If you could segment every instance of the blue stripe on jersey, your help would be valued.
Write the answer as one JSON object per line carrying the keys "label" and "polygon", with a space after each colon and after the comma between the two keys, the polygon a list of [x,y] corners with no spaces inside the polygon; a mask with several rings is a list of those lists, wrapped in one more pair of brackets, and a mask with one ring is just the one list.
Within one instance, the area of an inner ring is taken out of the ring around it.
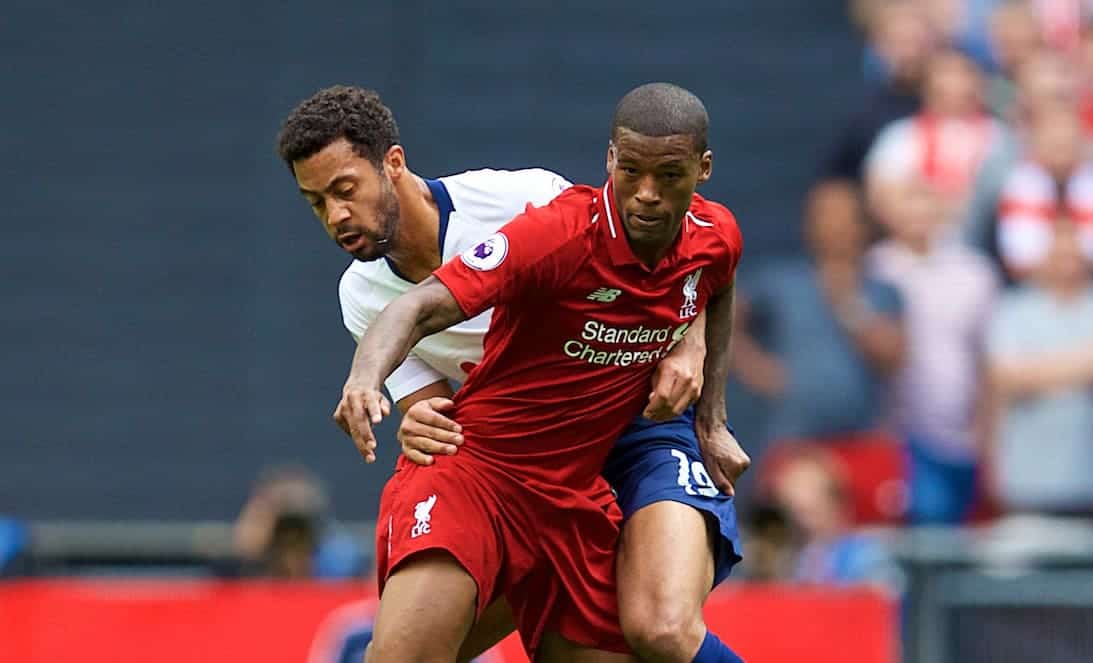
{"label": "blue stripe on jersey", "polygon": [[441,180],[434,180],[426,179],[424,180],[437,204],[439,212],[439,253],[443,263],[444,250],[446,235],[449,223],[449,218],[451,213],[455,208],[447,188]]}
{"label": "blue stripe on jersey", "polygon": [[[454,211],[454,205],[443,181],[423,178],[433,197],[438,206],[439,216],[439,230],[438,234],[439,252],[442,264],[443,262],[445,241],[451,212]],[[387,266],[396,277],[408,282],[413,282],[398,270],[394,262],[389,257],[384,256]]]}

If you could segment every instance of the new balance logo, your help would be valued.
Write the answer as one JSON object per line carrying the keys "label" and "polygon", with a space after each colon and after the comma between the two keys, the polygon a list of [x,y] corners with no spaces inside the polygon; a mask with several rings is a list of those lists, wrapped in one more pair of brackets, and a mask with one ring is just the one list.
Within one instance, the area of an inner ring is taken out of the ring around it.
{"label": "new balance logo", "polygon": [[607,303],[614,302],[621,293],[620,289],[599,288],[587,296],[587,300],[603,303]]}
{"label": "new balance logo", "polygon": [[430,533],[431,529],[430,523],[431,519],[431,511],[437,500],[436,494],[429,496],[427,499],[417,503],[414,509],[414,515],[416,522],[411,531],[411,538],[416,538],[422,535]]}

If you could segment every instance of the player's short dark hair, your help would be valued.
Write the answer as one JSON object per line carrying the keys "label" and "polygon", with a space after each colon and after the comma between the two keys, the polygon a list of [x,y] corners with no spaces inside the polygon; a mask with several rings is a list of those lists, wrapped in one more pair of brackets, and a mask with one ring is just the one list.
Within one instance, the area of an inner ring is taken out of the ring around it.
{"label": "player's short dark hair", "polygon": [[657,137],[676,135],[688,135],[692,137],[697,153],[702,154],[707,148],[709,118],[703,102],[695,95],[686,89],[670,83],[649,83],[633,89],[620,100],[614,113],[611,131],[612,138],[616,137],[618,129],[625,128],[643,135]]}
{"label": "player's short dark hair", "polygon": [[399,143],[399,131],[392,113],[382,102],[378,93],[372,90],[358,87],[338,85],[320,90],[294,108],[285,120],[278,136],[278,153],[291,170],[293,162],[312,156],[340,138],[344,138],[352,144],[355,152],[378,168],[390,147]]}

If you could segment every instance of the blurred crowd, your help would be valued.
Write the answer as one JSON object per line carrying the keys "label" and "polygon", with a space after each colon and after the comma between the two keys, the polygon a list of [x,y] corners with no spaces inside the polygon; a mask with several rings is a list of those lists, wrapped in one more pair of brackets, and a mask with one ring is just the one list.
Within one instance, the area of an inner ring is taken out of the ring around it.
{"label": "blurred crowd", "polygon": [[836,130],[804,206],[801,230],[807,252],[800,258],[769,261],[741,278],[734,352],[737,376],[747,388],[769,401],[769,415],[754,472],[759,474],[747,571],[752,577],[847,583],[885,578],[888,567],[868,528],[873,525],[926,524],[958,525],[1015,513],[1082,517],[1093,514],[1093,297],[1089,268],[1093,250],[1093,3],[1076,0],[857,0],[850,8],[865,37],[861,97],[848,102],[846,122]]}

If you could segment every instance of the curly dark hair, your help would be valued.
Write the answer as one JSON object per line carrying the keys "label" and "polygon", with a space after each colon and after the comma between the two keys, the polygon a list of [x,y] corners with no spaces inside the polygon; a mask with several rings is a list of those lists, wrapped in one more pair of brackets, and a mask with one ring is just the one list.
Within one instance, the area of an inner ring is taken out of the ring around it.
{"label": "curly dark hair", "polygon": [[399,143],[399,131],[392,113],[382,102],[378,93],[372,90],[358,87],[338,85],[320,90],[293,109],[284,122],[277,139],[278,153],[291,171],[293,162],[310,157],[340,138],[348,139],[357,153],[378,168],[390,147]]}

